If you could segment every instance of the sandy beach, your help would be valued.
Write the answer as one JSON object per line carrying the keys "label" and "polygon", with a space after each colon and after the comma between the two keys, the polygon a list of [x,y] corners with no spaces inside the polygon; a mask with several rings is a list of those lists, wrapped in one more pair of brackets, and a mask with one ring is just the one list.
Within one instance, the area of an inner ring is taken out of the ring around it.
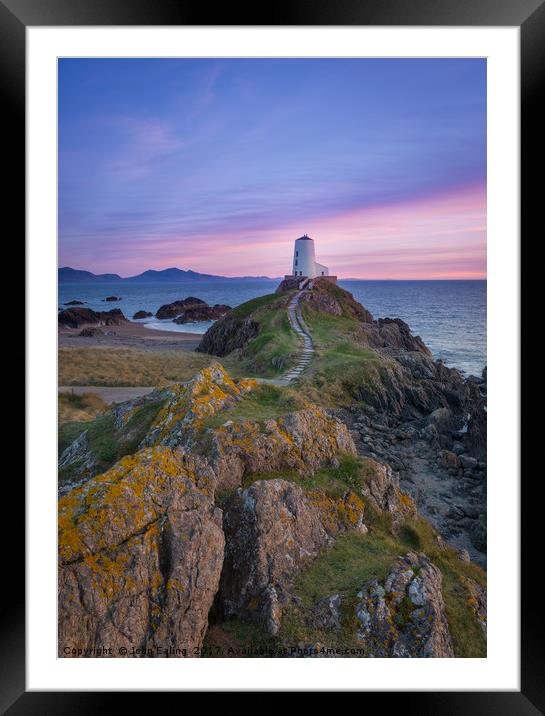
{"label": "sandy beach", "polygon": [[108,348],[118,348],[127,347],[148,350],[182,350],[193,351],[199,343],[202,335],[193,333],[173,332],[145,328],[143,324],[131,322],[122,325],[101,327],[105,334],[91,337],[84,337],[79,335],[81,328],[74,329],[68,328],[58,328],[58,347],[85,348],[95,348],[99,347]]}

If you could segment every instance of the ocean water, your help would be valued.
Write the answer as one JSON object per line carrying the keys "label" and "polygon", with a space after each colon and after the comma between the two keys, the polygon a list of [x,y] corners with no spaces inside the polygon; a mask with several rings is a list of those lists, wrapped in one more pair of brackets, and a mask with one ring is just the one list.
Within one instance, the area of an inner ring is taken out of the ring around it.
{"label": "ocean water", "polygon": [[[444,360],[447,365],[458,368],[469,374],[480,375],[486,363],[486,281],[381,281],[341,280],[339,284],[354,295],[376,318],[382,317],[401,318],[409,325],[413,333],[421,337],[436,357]],[[85,305],[95,310],[107,310],[119,307],[130,320],[138,309],[155,313],[161,305],[190,296],[200,298],[210,304],[224,303],[234,307],[255,297],[274,292],[278,282],[254,280],[181,282],[173,284],[159,283],[59,284],[59,306],[73,299],[85,301]],[[178,325],[169,320],[163,321],[151,318],[139,321],[151,330],[156,329],[187,332],[204,333],[212,322]],[[104,298],[109,295],[122,296],[120,302],[105,302]]]}

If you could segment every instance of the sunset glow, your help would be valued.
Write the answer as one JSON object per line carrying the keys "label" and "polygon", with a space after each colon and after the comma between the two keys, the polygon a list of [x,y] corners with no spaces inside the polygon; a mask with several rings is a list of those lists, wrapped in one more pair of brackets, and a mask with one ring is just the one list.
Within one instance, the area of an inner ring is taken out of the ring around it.
{"label": "sunset glow", "polygon": [[59,62],[59,265],[130,276],[149,268],[174,267],[230,276],[257,275],[281,276],[290,271],[293,240],[305,232],[316,239],[318,258],[337,276],[372,279],[486,279],[486,62],[480,60],[67,60]]}

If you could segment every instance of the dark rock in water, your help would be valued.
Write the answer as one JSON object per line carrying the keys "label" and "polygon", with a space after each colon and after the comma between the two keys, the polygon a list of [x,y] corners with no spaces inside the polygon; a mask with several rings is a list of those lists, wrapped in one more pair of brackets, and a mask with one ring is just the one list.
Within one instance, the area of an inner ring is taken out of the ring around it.
{"label": "dark rock in water", "polygon": [[78,328],[84,325],[119,325],[127,321],[127,320],[120,309],[113,309],[109,311],[100,311],[98,312],[88,308],[72,308],[61,311],[58,315],[58,322],[60,326],[72,328]]}
{"label": "dark rock in water", "polygon": [[205,307],[209,305],[206,302],[200,299],[193,297],[186,297],[188,298],[175,301],[169,304],[165,304],[160,307],[156,313],[156,317],[159,319],[172,319],[177,317],[185,310],[190,308]]}
{"label": "dark rock in water", "polygon": [[216,320],[224,316],[227,312],[231,310],[231,307],[224,304],[217,304],[212,307],[207,305],[201,306],[191,306],[184,309],[180,315],[173,319],[173,322],[177,324],[182,324],[203,321]]}
{"label": "dark rock in water", "polygon": [[122,300],[122,298],[117,296],[113,296],[113,295],[105,298],[104,301],[109,302],[114,302]]}
{"label": "dark rock in water", "polygon": [[82,329],[78,335],[82,337],[92,337],[100,335],[104,335],[104,331],[101,329],[97,327],[90,327]]}
{"label": "dark rock in water", "polygon": [[210,354],[218,356],[224,356],[243,346],[258,335],[259,327],[259,323],[249,318],[240,318],[227,315],[225,318],[211,326],[204,335],[201,341],[197,347],[196,351]]}
{"label": "dark rock in water", "polygon": [[72,300],[66,303],[63,305],[68,306],[82,305],[85,303],[82,301],[76,300]]}
{"label": "dark rock in water", "polygon": [[152,316],[153,314],[149,312],[142,310],[138,310],[133,316],[133,320],[135,320],[144,319]]}

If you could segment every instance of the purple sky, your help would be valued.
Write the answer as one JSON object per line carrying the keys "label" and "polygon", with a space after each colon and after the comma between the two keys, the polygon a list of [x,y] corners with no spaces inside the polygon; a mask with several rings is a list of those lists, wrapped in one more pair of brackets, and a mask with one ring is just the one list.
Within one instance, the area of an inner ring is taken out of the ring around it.
{"label": "purple sky", "polygon": [[151,59],[64,59],[59,61],[59,265],[130,276],[148,268],[177,267],[225,275],[281,275],[290,271],[293,240],[305,232],[315,238],[318,258],[339,276],[369,278],[486,278],[486,61],[478,59],[275,59]]}

